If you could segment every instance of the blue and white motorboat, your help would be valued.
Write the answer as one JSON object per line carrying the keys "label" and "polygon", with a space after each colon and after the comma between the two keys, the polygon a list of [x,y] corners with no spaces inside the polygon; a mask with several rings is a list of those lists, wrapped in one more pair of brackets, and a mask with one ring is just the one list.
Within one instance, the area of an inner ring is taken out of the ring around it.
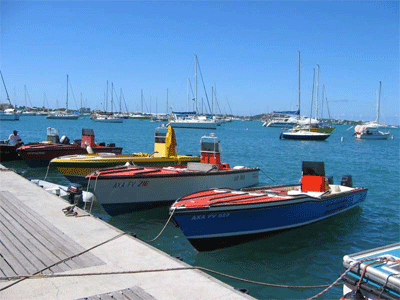
{"label": "blue and white motorboat", "polygon": [[352,179],[350,175],[343,175],[341,185],[334,185],[332,180],[325,177],[324,162],[303,162],[303,175],[300,184],[294,185],[264,186],[234,190],[225,188],[221,189],[209,189],[182,197],[175,202],[170,209],[171,216],[197,251],[207,251],[234,245],[265,236],[272,232],[286,230],[319,221],[350,209],[358,205],[366,199],[367,189],[359,187],[352,187]]}
{"label": "blue and white motorboat", "polygon": [[[344,283],[343,290],[344,295],[342,299],[400,299],[400,243],[389,245],[353,254],[343,256],[343,266],[350,271],[343,278]],[[355,298],[356,295],[360,298]]]}

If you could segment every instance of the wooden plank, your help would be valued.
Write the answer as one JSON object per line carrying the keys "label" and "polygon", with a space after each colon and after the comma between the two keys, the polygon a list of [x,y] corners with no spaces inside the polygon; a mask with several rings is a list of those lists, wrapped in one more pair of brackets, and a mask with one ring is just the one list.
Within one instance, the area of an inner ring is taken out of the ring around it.
{"label": "wooden plank", "polygon": [[[58,261],[60,259],[56,256],[43,245],[40,240],[37,239],[32,231],[29,231],[20,224],[14,220],[14,224],[20,233],[20,235],[25,235],[28,240],[30,241],[30,245],[34,245],[34,247],[38,250],[38,254],[37,258],[41,261],[47,266],[49,266],[53,264]],[[55,272],[60,272],[70,270],[71,268],[67,266],[58,265],[53,268],[54,273]],[[4,212],[3,208],[0,212],[0,213]]]}
{"label": "wooden plank", "polygon": [[116,291],[112,293],[112,297],[114,297],[111,299],[120,300],[129,300],[124,296],[122,295],[120,291]]}
{"label": "wooden plank", "polygon": [[3,245],[9,252],[12,256],[12,259],[9,255],[7,258],[11,260],[14,259],[26,270],[24,274],[33,274],[39,270],[36,266],[32,264],[30,259],[32,256],[29,251],[12,233],[9,229],[13,229],[1,226],[0,231],[1,241]]}
{"label": "wooden plank", "polygon": [[3,276],[12,276],[16,275],[15,271],[11,268],[7,261],[3,256],[2,246],[0,242],[0,269]]}
{"label": "wooden plank", "polygon": [[137,286],[135,286],[128,289],[130,290],[137,295],[140,299],[147,300],[155,300],[155,298],[151,295],[146,292],[146,291],[141,288]]}
{"label": "wooden plank", "polygon": [[111,295],[109,294],[111,293],[104,293],[106,294],[101,294],[100,297],[101,300],[111,300],[116,299]]}
{"label": "wooden plank", "polygon": [[[16,221],[4,212],[3,208],[0,208],[0,231],[4,231],[7,229],[15,238],[15,244],[18,249],[22,252],[33,265],[38,270],[45,269],[46,265],[43,260],[38,258],[41,257],[41,252],[32,244],[31,239],[27,238],[26,233],[18,230],[16,224],[12,224]],[[2,229],[3,225],[6,229]]]}
{"label": "wooden plank", "polygon": [[[41,223],[36,219],[30,219],[27,221],[28,216],[24,215],[21,215],[21,209],[17,210],[15,206],[8,206],[9,203],[2,203],[7,206],[9,213],[11,210],[13,216],[23,229],[27,232],[42,245],[41,249],[45,249],[52,254],[53,259],[52,264],[56,262],[67,258],[71,256],[77,254],[72,252],[66,247],[63,245],[68,245],[70,241],[59,241],[53,237],[50,233],[45,230],[47,229],[36,225]],[[80,265],[71,260],[67,260],[69,261],[64,262],[67,266],[66,270],[82,267]]]}
{"label": "wooden plank", "polygon": [[6,263],[10,266],[13,271],[11,274],[5,274],[8,276],[12,276],[18,274],[26,274],[27,272],[13,256],[9,251],[4,245],[2,241],[0,243],[0,252],[3,257],[6,261]]}
{"label": "wooden plank", "polygon": [[[7,205],[9,209],[11,209],[22,218],[29,218],[32,222],[36,226],[40,233],[49,239],[56,244],[58,250],[62,250],[66,257],[71,257],[69,256],[75,255],[85,250],[85,249],[78,244],[74,242],[67,236],[62,232],[56,228],[16,198],[11,194],[7,192],[2,192],[9,198],[13,201],[8,201]],[[91,253],[87,252],[79,257],[74,258],[72,261],[76,261],[82,267],[87,267],[100,265],[105,263]],[[63,246],[68,244],[68,247]]]}

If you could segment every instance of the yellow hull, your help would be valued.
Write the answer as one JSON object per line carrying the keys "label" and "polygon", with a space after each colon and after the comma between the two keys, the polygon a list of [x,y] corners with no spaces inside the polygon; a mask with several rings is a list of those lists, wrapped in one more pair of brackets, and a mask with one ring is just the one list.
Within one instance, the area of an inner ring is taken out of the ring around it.
{"label": "yellow hull", "polygon": [[181,165],[185,165],[189,162],[200,162],[200,157],[196,156],[188,156],[180,155],[173,157],[152,157],[147,154],[141,153],[137,155],[128,155],[120,154],[122,155],[102,156],[105,154],[72,155],[56,158],[51,161],[51,165],[57,169],[58,171],[69,179],[73,179],[76,181],[80,181],[78,177],[82,177],[81,180],[87,175],[97,170],[114,166],[123,165],[128,162],[131,162],[139,166],[162,166]]}

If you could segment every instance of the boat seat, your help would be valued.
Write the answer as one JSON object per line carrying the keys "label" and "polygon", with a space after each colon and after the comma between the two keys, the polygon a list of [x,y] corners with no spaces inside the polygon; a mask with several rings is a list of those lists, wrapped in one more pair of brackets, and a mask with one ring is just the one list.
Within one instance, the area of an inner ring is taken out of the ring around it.
{"label": "boat seat", "polygon": [[188,162],[187,165],[187,169],[190,171],[197,171],[208,172],[214,169],[218,169],[218,165],[214,164],[210,164],[193,162]]}

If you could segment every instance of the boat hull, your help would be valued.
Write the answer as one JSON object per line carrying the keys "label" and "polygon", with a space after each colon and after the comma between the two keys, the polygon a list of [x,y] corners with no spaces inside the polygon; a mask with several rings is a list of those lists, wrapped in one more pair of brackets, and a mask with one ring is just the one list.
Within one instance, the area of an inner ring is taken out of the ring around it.
{"label": "boat hull", "polygon": [[[79,145],[50,145],[48,146],[39,146],[30,148],[26,148],[22,147],[17,150],[20,156],[29,166],[33,168],[38,167],[47,167],[52,159],[57,157],[76,154],[87,154],[87,150]],[[95,153],[108,152],[117,154],[121,154],[123,148],[117,147],[107,147],[100,146],[92,148]]]}
{"label": "boat hull", "polygon": [[358,189],[352,192],[347,192],[325,197],[321,199],[315,198],[308,196],[301,196],[288,200],[266,202],[259,204],[225,205],[217,205],[201,209],[182,209],[176,208],[173,214],[173,219],[179,226],[192,245],[199,251],[208,251],[237,244],[285,230],[306,225],[332,216],[352,208],[356,206],[365,200],[367,193],[367,189]]}
{"label": "boat hull", "polygon": [[314,134],[300,134],[297,132],[292,132],[294,133],[288,132],[282,132],[280,138],[286,139],[299,140],[310,140],[323,141],[327,139],[330,135],[329,133],[319,133],[315,132]]}
{"label": "boat hull", "polygon": [[356,138],[358,139],[373,140],[387,140],[389,136],[389,133],[382,133],[380,134],[370,134],[372,135],[364,134],[356,134]]}
{"label": "boat hull", "polygon": [[4,144],[0,144],[0,162],[9,161],[19,160],[21,159],[18,155],[17,151],[17,147],[12,145]]}
{"label": "boat hull", "polygon": [[121,155],[111,157],[102,157],[94,154],[92,159],[81,159],[77,158],[76,160],[60,157],[51,161],[51,165],[57,169],[62,174],[71,182],[82,183],[87,183],[85,176],[97,170],[125,164],[126,162],[131,162],[138,166],[168,166],[181,165],[185,166],[189,162],[199,162],[200,158],[195,156],[189,156],[173,158],[140,157],[132,155]]}
{"label": "boat hull", "polygon": [[207,189],[225,187],[236,189],[253,186],[258,184],[259,180],[258,176],[259,168],[250,168],[252,169],[240,170],[219,171],[218,173],[208,172],[181,173],[165,176],[161,175],[147,176],[132,176],[128,178],[92,178],[90,183],[99,202],[108,214],[113,216],[138,210],[147,209],[162,205],[170,204],[180,197],[196,192]]}
{"label": "boat hull", "polygon": [[217,124],[214,122],[177,122],[171,121],[169,124],[174,128],[178,128],[197,129],[215,129],[217,128]]}

